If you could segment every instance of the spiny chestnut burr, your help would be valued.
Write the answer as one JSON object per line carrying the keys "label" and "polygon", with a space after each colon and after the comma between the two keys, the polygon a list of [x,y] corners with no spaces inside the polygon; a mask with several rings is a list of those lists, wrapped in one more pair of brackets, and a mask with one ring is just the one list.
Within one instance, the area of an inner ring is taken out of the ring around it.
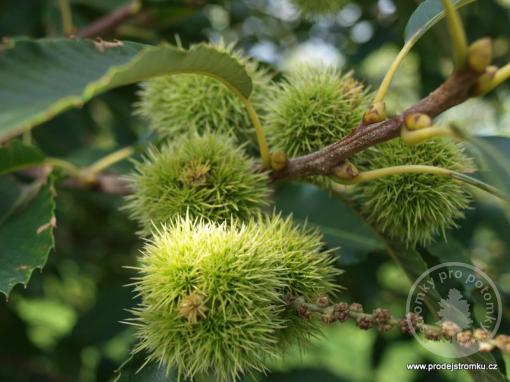
{"label": "spiny chestnut burr", "polygon": [[305,66],[287,74],[284,81],[276,85],[267,104],[268,108],[265,119],[269,142],[275,150],[285,152],[290,158],[311,153],[332,144],[352,131],[359,123],[368,103],[368,96],[363,84],[355,79],[352,73],[343,74],[336,69],[328,67],[315,67]]}
{"label": "spiny chestnut burr", "polygon": [[[470,197],[463,186],[447,177],[428,174],[402,174],[382,178],[356,185],[356,196],[362,204],[362,211],[368,220],[391,238],[399,241],[408,247],[413,247],[419,244],[424,245],[431,243],[436,236],[444,235],[447,229],[455,226],[456,220],[462,218],[469,205]],[[461,172],[473,168],[473,162],[464,152],[463,146],[446,138],[433,138],[413,147],[399,140],[386,142],[366,152],[366,164],[359,167],[361,171],[366,171],[396,166],[415,165],[425,165],[439,167]]]}
{"label": "spiny chestnut burr", "polygon": [[159,149],[153,148],[149,150],[146,158],[135,164],[135,170],[129,178],[135,192],[127,197],[128,202],[126,208],[134,219],[140,223],[142,236],[147,236],[151,234],[153,227],[167,224],[177,217],[187,213],[192,216],[220,222],[235,217],[244,220],[258,214],[261,208],[269,205],[269,183],[267,174],[254,172],[255,162],[227,136],[211,133],[201,136],[193,134],[181,138]]}
{"label": "spiny chestnut burr", "polygon": [[138,341],[134,351],[147,353],[147,360],[165,365],[168,371],[177,366],[180,379],[192,379],[210,374],[219,382],[235,381],[239,375],[256,370],[264,370],[266,361],[284,350],[288,341],[302,343],[319,334],[318,321],[309,319],[311,313],[305,304],[296,307],[297,313],[289,314],[288,296],[299,296],[303,302],[321,296],[326,296],[335,290],[334,278],[339,272],[333,266],[334,259],[328,251],[324,252],[320,234],[316,230],[295,226],[292,220],[260,215],[245,223],[235,220],[219,224],[201,219],[192,219],[189,215],[157,228],[144,247],[138,268],[139,273],[133,285],[141,303],[133,310],[133,323]]}
{"label": "spiny chestnut burr", "polygon": [[[276,151],[284,152],[291,158],[312,153],[336,142],[353,131],[359,124],[370,100],[368,93],[363,84],[355,79],[352,73],[342,73],[337,69],[329,67],[321,67],[303,66],[287,74],[284,80],[274,86],[274,90],[266,103],[267,108],[264,120],[270,146]],[[333,183],[327,176],[314,176],[306,179],[324,188],[330,188]]]}

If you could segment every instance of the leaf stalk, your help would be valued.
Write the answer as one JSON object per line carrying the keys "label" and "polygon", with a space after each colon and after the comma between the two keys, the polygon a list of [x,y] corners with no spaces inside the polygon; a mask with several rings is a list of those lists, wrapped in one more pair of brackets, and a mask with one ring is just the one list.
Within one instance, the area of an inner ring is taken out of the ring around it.
{"label": "leaf stalk", "polygon": [[75,32],[75,28],[73,24],[71,6],[70,8],[69,0],[58,0],[58,4],[61,16],[62,22],[62,27],[63,31],[66,36],[70,36],[74,34]]}
{"label": "leaf stalk", "polygon": [[460,139],[460,137],[455,131],[455,130],[449,127],[431,126],[423,129],[412,131],[406,128],[402,128],[401,133],[401,138],[403,142],[409,145],[415,145],[436,137],[447,137]]}
{"label": "leaf stalk", "polygon": [[483,95],[491,91],[509,79],[510,79],[510,63],[506,65],[498,69],[495,74],[494,77],[491,82],[487,89],[484,89]]}
{"label": "leaf stalk", "polygon": [[509,200],[509,197],[499,190],[479,180],[462,173],[454,171],[449,169],[425,165],[403,165],[401,166],[396,166],[362,172],[357,176],[351,179],[341,179],[333,178],[338,183],[348,185],[353,185],[379,179],[390,176],[409,174],[425,174],[449,177],[453,179],[458,180],[487,192],[504,200]]}
{"label": "leaf stalk", "polygon": [[267,142],[265,136],[264,130],[260,121],[260,119],[250,100],[243,96],[238,92],[236,92],[242,101],[246,109],[250,119],[255,129],[260,152],[261,157],[263,165],[267,169],[271,169],[271,159],[269,150]]}
{"label": "leaf stalk", "polygon": [[453,59],[456,70],[460,70],[464,68],[466,61],[467,51],[468,45],[465,30],[458,12],[456,8],[450,0],[442,0],[443,6],[445,8],[448,27],[452,42],[453,52]]}
{"label": "leaf stalk", "polygon": [[102,171],[118,162],[123,160],[129,157],[135,153],[135,147],[129,146],[116,151],[100,159],[88,167],[87,170],[91,175],[96,175]]}

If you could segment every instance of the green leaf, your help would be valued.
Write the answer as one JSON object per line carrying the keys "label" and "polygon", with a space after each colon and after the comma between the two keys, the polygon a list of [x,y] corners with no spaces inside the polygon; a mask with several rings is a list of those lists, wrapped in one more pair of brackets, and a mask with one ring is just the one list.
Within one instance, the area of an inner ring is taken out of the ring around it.
{"label": "green leaf", "polygon": [[141,353],[137,353],[137,354],[130,356],[119,368],[116,372],[116,376],[113,382],[176,382],[177,380],[176,373],[172,372],[167,376],[165,368],[156,363],[151,363],[145,364],[145,356]]}
{"label": "green leaf", "polygon": [[245,98],[249,97],[252,87],[250,78],[241,64],[229,55],[207,45],[198,45],[188,50],[181,49],[167,45],[152,46],[131,42],[123,42],[121,46],[106,48],[102,51],[96,47],[92,40],[44,39],[42,40],[17,40],[12,48],[5,50],[0,56],[0,141],[5,140],[31,128],[74,106],[80,106],[98,94],[114,88],[138,82],[159,75],[174,73],[194,73],[208,75],[221,81],[237,94]]}
{"label": "green leaf", "polygon": [[[430,268],[418,250],[413,249],[408,249],[393,240],[389,240],[380,232],[378,232],[377,228],[365,223],[372,231],[372,237],[377,237],[387,252],[403,271],[411,283],[415,283],[416,279]],[[506,381],[505,377],[497,370],[487,370],[485,371],[473,370],[468,371],[473,380],[479,382],[502,382]],[[472,364],[482,364],[497,363],[491,354],[483,353],[477,353],[466,357],[462,358],[462,362]],[[436,307],[442,296],[433,288],[429,293],[432,299],[425,297],[427,304],[432,308]],[[436,308],[432,311],[439,311]]]}
{"label": "green leaf", "polygon": [[17,140],[12,140],[2,147],[0,147],[0,175],[11,172],[18,171],[24,168],[30,167],[42,164],[44,160],[44,155],[40,150],[33,146],[28,146]]}
{"label": "green leaf", "polygon": [[506,376],[509,381],[510,379],[510,355],[506,354],[508,353],[503,353],[503,358],[505,363],[506,371]]}
{"label": "green leaf", "polygon": [[473,146],[472,151],[478,162],[481,177],[487,182],[495,186],[506,194],[510,196],[510,161],[507,154],[510,149],[510,138],[495,136],[479,137],[481,136],[470,136],[466,138]]}
{"label": "green leaf", "polygon": [[[390,255],[404,271],[409,280],[413,283],[420,275],[427,271],[429,267],[419,252],[413,249],[406,249],[393,241],[386,241],[387,251]],[[468,371],[473,381],[480,382],[503,382],[507,381],[503,375],[497,370],[487,370],[483,371],[474,369]],[[468,356],[458,360],[467,364],[492,364],[496,362],[493,356],[487,353],[476,353]],[[440,311],[437,307],[441,297],[435,289],[431,289],[429,292],[433,299],[426,298],[428,306],[435,307],[432,311]]]}
{"label": "green leaf", "polygon": [[442,262],[460,262],[470,264],[469,252],[465,245],[468,243],[463,243],[458,240],[451,234],[447,234],[446,241],[439,241],[432,244],[429,249],[430,253],[438,258]]}
{"label": "green leaf", "polygon": [[0,176],[0,223],[1,221],[1,217],[5,215],[12,207],[18,198],[20,191],[20,187],[16,181],[12,177],[6,176]]}
{"label": "green leaf", "polygon": [[55,224],[55,206],[53,185],[50,180],[47,184],[33,186],[22,194],[19,198],[15,208],[6,215],[0,219],[0,292],[8,296],[13,287],[20,283],[26,285],[34,269],[42,269],[46,262],[48,254],[54,248],[54,238],[53,231]]}
{"label": "green leaf", "polygon": [[343,202],[314,186],[303,184],[292,183],[283,185],[277,190],[276,199],[276,208],[286,214],[292,213],[296,221],[306,221],[311,225],[319,227],[329,247],[340,247],[340,262],[344,264],[359,261],[360,257],[370,252],[383,248],[380,242],[371,229],[361,218],[358,213]]}
{"label": "green leaf", "polygon": [[[411,16],[405,28],[405,41],[407,42],[411,40],[417,40],[424,35],[427,31],[444,18],[445,12],[441,0],[426,0],[419,5]],[[454,4],[456,8],[460,8],[477,0],[453,0]]]}
{"label": "green leaf", "polygon": [[[405,34],[405,43],[388,70],[379,88],[374,97],[374,101],[382,101],[384,98],[399,67],[405,58],[410,52],[414,46],[423,35],[438,22],[445,17],[446,12],[444,11],[440,0],[425,0],[415,11],[410,18],[406,27]],[[476,0],[454,0],[456,9],[461,7],[475,1]]]}
{"label": "green leaf", "polygon": [[[324,326],[322,335],[312,339],[305,349],[297,347],[291,347],[281,359],[275,360],[273,364],[268,365],[270,370],[269,377],[255,379],[260,382],[281,382],[286,381],[305,382],[375,381],[373,374],[372,352],[376,344],[377,333],[373,331],[362,331],[354,325],[338,325]],[[246,377],[242,382],[254,382],[253,378]],[[314,376],[313,369],[322,372]],[[285,378],[285,373],[289,373],[293,378]]]}
{"label": "green leaf", "polygon": [[93,307],[81,315],[73,328],[72,334],[74,338],[78,340],[85,346],[92,346],[105,343],[126,329],[126,325],[122,324],[122,320],[125,319],[126,308],[133,305],[133,296],[130,290],[120,285],[116,286],[103,287],[98,290],[97,298]]}

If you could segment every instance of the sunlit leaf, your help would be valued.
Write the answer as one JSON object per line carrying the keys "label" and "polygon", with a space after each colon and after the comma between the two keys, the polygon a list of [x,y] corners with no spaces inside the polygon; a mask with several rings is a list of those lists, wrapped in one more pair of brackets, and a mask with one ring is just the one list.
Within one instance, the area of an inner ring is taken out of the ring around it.
{"label": "sunlit leaf", "polygon": [[[405,40],[406,42],[412,39],[417,40],[431,28],[445,17],[445,12],[441,0],[425,0],[419,5],[411,16],[405,28]],[[457,9],[473,2],[477,0],[453,0],[454,4]]]}

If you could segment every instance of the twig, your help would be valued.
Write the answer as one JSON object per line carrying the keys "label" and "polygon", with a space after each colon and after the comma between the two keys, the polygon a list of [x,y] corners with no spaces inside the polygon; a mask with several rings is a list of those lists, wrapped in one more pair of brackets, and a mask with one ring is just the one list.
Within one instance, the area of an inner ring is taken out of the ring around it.
{"label": "twig", "polygon": [[111,194],[125,195],[133,192],[132,188],[127,180],[117,175],[100,173],[114,164],[127,158],[135,152],[135,147],[129,146],[112,153],[100,159],[87,167],[80,168],[65,160],[58,158],[47,158],[45,161],[45,166],[32,168],[22,171],[23,174],[31,177],[36,180],[44,178],[55,168],[64,170],[69,176],[62,184],[67,187],[71,188],[92,189]]}
{"label": "twig", "polygon": [[105,32],[113,29],[134,15],[140,12],[142,6],[140,0],[134,0],[116,9],[110,13],[88,25],[80,29],[76,33],[78,37],[94,37],[99,36]]}
{"label": "twig", "polygon": [[343,302],[331,304],[326,297],[319,298],[316,303],[307,302],[303,297],[287,296],[288,306],[295,310],[296,314],[304,319],[309,319],[314,315],[318,316],[324,323],[329,324],[336,322],[344,322],[352,319],[360,329],[366,330],[375,328],[383,333],[397,327],[405,334],[416,334],[420,333],[427,339],[433,341],[454,341],[464,347],[477,346],[480,352],[491,352],[495,347],[506,353],[510,353],[510,336],[501,334],[494,338],[490,337],[488,331],[483,329],[463,330],[455,323],[451,321],[444,321],[439,325],[429,325],[424,323],[423,317],[415,313],[407,313],[404,318],[396,318],[386,309],[378,308],[369,313],[364,312],[362,304],[356,303],[347,303]]}
{"label": "twig", "polygon": [[130,182],[126,179],[118,175],[110,174],[98,174],[95,178],[93,183],[84,183],[75,178],[70,178],[62,182],[62,186],[74,189],[87,189],[108,194],[117,195],[128,195],[133,193],[133,189]]}
{"label": "twig", "polygon": [[[132,187],[129,181],[123,177],[115,174],[106,174],[102,173],[97,175],[94,179],[88,182],[84,182],[81,175],[79,176],[72,176],[62,181],[60,185],[66,188],[77,189],[83,189],[92,190],[108,194],[119,195],[127,195],[133,193]],[[45,166],[31,168],[20,171],[20,174],[35,180],[40,180],[45,179],[52,170],[52,166],[48,164]]]}

